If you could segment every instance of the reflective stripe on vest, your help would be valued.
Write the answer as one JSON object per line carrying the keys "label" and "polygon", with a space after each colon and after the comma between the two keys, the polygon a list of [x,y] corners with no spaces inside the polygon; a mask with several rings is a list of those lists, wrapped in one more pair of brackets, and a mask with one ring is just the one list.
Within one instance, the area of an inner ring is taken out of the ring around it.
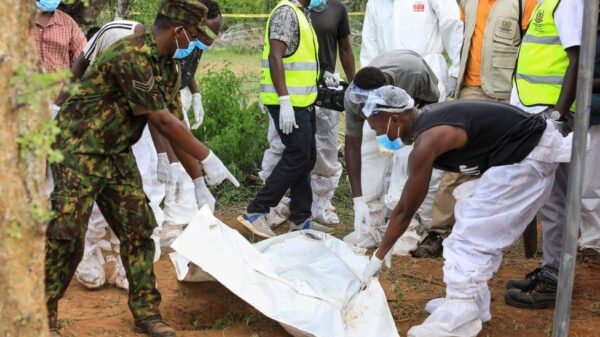
{"label": "reflective stripe on vest", "polygon": [[[316,100],[318,91],[317,82],[319,73],[318,56],[318,44],[315,32],[302,10],[288,0],[283,0],[274,8],[272,13],[282,6],[288,6],[294,9],[298,20],[300,36],[298,48],[292,55],[283,58],[283,62],[285,71],[285,79],[292,106],[297,107],[306,107],[312,105]],[[264,47],[262,60],[261,97],[262,103],[266,105],[279,105],[279,98],[272,81],[268,59],[270,51],[269,31],[270,17],[266,27],[264,42]]]}
{"label": "reflective stripe on vest", "polygon": [[[515,81],[520,100],[525,106],[544,105],[552,106],[556,104],[559,98],[565,73],[569,64],[568,56],[562,45],[554,19],[554,11],[561,0],[543,0],[543,2],[537,5],[532,16],[532,20],[524,37],[519,54],[515,76]],[[574,104],[571,109],[575,108]]]}
{"label": "reflective stripe on vest", "polygon": [[[312,93],[317,91],[317,87],[316,85],[312,87],[297,87],[289,86],[287,87],[289,95],[308,95]],[[275,85],[263,84],[261,86],[261,92],[264,93],[275,93],[276,95],[276,90],[274,86]],[[264,101],[263,104],[265,104]]]}

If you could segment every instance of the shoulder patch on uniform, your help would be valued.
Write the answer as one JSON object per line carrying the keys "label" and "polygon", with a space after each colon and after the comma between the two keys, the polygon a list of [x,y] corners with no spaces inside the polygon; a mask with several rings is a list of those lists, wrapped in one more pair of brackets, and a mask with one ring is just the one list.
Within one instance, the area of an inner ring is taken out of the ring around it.
{"label": "shoulder patch on uniform", "polygon": [[148,92],[154,87],[155,81],[155,77],[153,76],[151,76],[149,80],[145,83],[135,80],[132,82],[133,88],[144,92]]}

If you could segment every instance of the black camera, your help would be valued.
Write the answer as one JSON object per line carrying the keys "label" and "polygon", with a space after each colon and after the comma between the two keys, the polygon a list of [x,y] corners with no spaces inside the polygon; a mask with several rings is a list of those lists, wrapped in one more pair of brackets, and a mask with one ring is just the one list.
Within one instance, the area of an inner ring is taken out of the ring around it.
{"label": "black camera", "polygon": [[331,110],[340,111],[340,112],[344,111],[344,101],[345,93],[348,87],[348,83],[342,81],[339,88],[331,88],[327,87],[324,83],[319,83],[317,101],[316,99],[315,105],[322,108]]}

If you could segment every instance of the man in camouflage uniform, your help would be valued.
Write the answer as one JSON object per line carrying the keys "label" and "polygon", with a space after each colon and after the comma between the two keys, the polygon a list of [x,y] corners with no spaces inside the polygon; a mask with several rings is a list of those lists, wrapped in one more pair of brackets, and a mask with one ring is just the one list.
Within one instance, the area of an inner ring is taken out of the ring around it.
{"label": "man in camouflage uniform", "polygon": [[217,156],[195,139],[181,120],[179,101],[180,74],[178,62],[172,58],[177,49],[185,49],[203,31],[207,8],[197,0],[164,0],[151,33],[141,36],[134,36],[121,40],[105,51],[82,78],[80,91],[64,104],[57,119],[61,132],[54,145],[55,149],[61,150],[65,158],[63,162],[52,167],[55,188],[51,196],[52,208],[56,215],[47,228],[46,260],[45,267],[47,305],[51,335],[60,336],[57,325],[58,302],[63,296],[82,257],[85,232],[94,201],[98,204],[108,223],[121,242],[120,252],[130,285],[129,303],[135,322],[135,330],[153,336],[167,337],[175,336],[175,332],[162,321],[159,309],[161,297],[157,289],[153,266],[155,247],[150,235],[157,225],[143,190],[140,176],[131,147],[140,137],[148,121],[176,148],[201,161],[209,184],[217,184],[227,179],[238,184]]}

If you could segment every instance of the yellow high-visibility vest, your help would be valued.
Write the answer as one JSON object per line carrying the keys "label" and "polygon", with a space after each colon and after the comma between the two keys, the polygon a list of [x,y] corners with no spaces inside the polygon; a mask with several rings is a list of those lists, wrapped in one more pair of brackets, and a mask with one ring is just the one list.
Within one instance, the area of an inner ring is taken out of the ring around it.
{"label": "yellow high-visibility vest", "polygon": [[[537,5],[532,16],[532,20],[522,42],[516,67],[515,80],[520,100],[525,106],[546,105],[555,105],[559,98],[565,73],[569,64],[568,56],[562,45],[554,19],[554,12],[561,0],[544,0],[541,4]],[[570,108],[575,111],[575,104]]]}
{"label": "yellow high-visibility vest", "polygon": [[[307,107],[314,104],[316,100],[318,91],[317,84],[319,75],[318,52],[318,41],[314,29],[301,9],[288,0],[283,0],[276,6],[271,14],[280,7],[284,6],[288,6],[294,9],[298,19],[300,36],[297,50],[289,56],[283,58],[283,62],[285,71],[285,79],[292,106],[297,107]],[[279,105],[279,98],[272,81],[268,58],[270,51],[269,28],[271,18],[269,18],[266,28],[262,61],[261,96],[262,103],[266,105]]]}

